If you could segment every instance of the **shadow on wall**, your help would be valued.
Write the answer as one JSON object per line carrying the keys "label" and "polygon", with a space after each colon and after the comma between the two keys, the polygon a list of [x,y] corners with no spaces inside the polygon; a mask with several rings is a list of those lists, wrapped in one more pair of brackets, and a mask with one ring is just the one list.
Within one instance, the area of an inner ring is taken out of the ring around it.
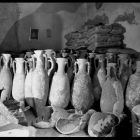
{"label": "shadow on wall", "polygon": [[[49,15],[49,20],[53,20],[48,22],[52,24],[50,27],[47,23],[46,23],[46,25],[47,26],[42,28],[41,25],[45,25],[45,23],[46,21],[47,22],[47,18],[46,14],[41,15],[39,19],[35,16],[37,14],[36,13],[32,14],[23,18],[15,23],[9,30],[6,35],[1,45],[0,50],[1,51],[5,51],[20,52],[24,50],[33,49],[47,49],[51,48],[56,50],[61,49],[62,39],[62,22],[59,16],[60,15],[52,14],[51,15],[51,19]],[[29,40],[30,32],[30,28],[37,29],[39,29],[38,40]],[[47,38],[46,28],[47,30],[48,28],[51,29],[52,33],[51,31],[52,36],[51,38]],[[34,22],[35,20],[36,22],[36,23]],[[38,20],[40,21],[37,21]]]}
{"label": "shadow on wall", "polygon": [[0,46],[0,52],[8,52],[6,51],[17,52],[18,50],[18,46],[19,46],[17,38],[18,38],[17,35],[17,25],[16,27],[17,21],[9,30],[7,33]]}
{"label": "shadow on wall", "polygon": [[[62,38],[61,40],[62,32],[62,21],[59,16],[60,15],[54,14],[47,15],[46,13],[34,13],[34,14],[27,16],[22,19],[18,22],[18,36],[20,51],[29,49],[47,49],[51,48],[56,50],[61,48]],[[38,40],[29,40],[30,32],[30,28],[35,29],[39,29],[38,38]],[[51,29],[51,37],[47,37],[47,33],[46,31],[47,29]]]}
{"label": "shadow on wall", "polygon": [[[5,51],[20,52],[24,50],[33,49],[47,49],[51,48],[55,50],[58,50],[62,48],[62,42],[63,22],[59,15],[56,12],[63,10],[70,12],[76,12],[76,11],[80,5],[84,3],[44,3],[33,13],[29,15],[24,17],[18,21],[10,28],[5,37],[1,45],[0,50],[1,51]],[[39,29],[39,39],[37,40],[29,40],[30,30],[30,28]],[[48,28],[52,30],[51,31],[52,36],[49,38],[47,36],[46,31]]]}

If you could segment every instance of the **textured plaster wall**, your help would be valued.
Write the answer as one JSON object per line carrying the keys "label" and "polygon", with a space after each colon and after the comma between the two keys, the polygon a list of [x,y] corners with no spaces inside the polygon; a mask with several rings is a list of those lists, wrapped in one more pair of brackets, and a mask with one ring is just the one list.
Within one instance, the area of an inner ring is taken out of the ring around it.
{"label": "textured plaster wall", "polygon": [[[14,8],[16,6],[17,9],[16,14],[18,15],[16,19],[13,19],[13,21],[9,23],[4,22],[6,26],[0,24],[1,28],[3,28],[2,34],[0,36],[0,49],[1,51],[5,50],[18,51],[25,50],[29,48],[40,48],[38,49],[47,48],[52,48],[57,50],[63,48],[65,43],[64,40],[64,34],[70,31],[75,30],[75,25],[81,25],[78,23],[84,23],[84,19],[85,15],[82,14],[85,13],[83,8],[84,8],[82,3],[29,3],[12,3],[14,4],[8,3],[8,4],[4,4],[5,7],[9,6]],[[37,40],[29,40],[30,28],[40,29],[39,30],[39,39]],[[52,33],[52,37],[51,38],[47,38],[46,33],[46,29],[51,29]],[[4,9],[3,5],[1,5],[0,4],[1,9],[0,10],[3,9],[5,14],[6,13],[13,13],[13,15],[15,15],[14,11],[11,11]],[[8,18],[10,19],[11,18],[12,20],[12,16]],[[3,17],[4,14],[0,16]]]}
{"label": "textured plaster wall", "polygon": [[[18,51],[25,50],[31,48],[40,48],[38,49],[47,48],[52,48],[56,50],[63,48],[65,45],[66,40],[64,39],[64,35],[70,32],[75,30],[82,25],[87,21],[91,20],[92,22],[103,21],[108,24],[115,22],[119,22],[126,27],[125,39],[124,41],[128,46],[140,51],[139,45],[140,43],[140,3],[104,3],[102,7],[98,11],[95,7],[95,3],[0,3],[0,51]],[[35,28],[39,29],[39,40],[29,40],[30,28]],[[52,37],[48,38],[46,35],[46,29],[50,28],[52,32]]]}
{"label": "textured plaster wall", "polygon": [[125,38],[124,42],[128,45],[126,46],[136,49],[138,51],[140,51],[140,3],[104,3],[100,10],[96,10],[93,5],[88,4],[88,19],[92,19],[96,16],[99,15],[103,15],[103,14],[107,15],[109,20],[109,24],[110,24],[116,21],[121,24],[126,28]]}

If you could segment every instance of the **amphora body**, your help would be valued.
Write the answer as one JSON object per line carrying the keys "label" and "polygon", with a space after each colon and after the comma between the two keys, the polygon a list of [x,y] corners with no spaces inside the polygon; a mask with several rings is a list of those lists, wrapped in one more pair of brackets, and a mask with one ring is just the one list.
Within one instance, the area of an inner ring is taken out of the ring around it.
{"label": "amphora body", "polygon": [[75,74],[73,86],[72,99],[72,104],[76,110],[77,112],[81,112],[83,113],[87,111],[89,110],[87,109],[90,109],[94,102],[93,88],[91,80],[89,73],[89,61],[88,63],[87,59],[83,58],[79,58],[79,60],[78,58],[76,63],[75,61]]}
{"label": "amphora body", "polygon": [[1,59],[3,62],[3,66],[1,66],[0,75],[0,80],[1,78],[0,83],[0,89],[2,90],[0,99],[1,101],[2,102],[7,100],[11,97],[12,87],[13,82],[12,77],[11,68],[10,70],[12,62],[11,54],[2,54]]}
{"label": "amphora body", "polygon": [[56,58],[56,62],[58,65],[58,69],[55,73],[53,77],[50,91],[49,100],[50,104],[54,106],[57,106],[62,108],[66,108],[68,106],[70,99],[70,85],[67,73],[65,72],[65,68],[68,62],[66,58]]}

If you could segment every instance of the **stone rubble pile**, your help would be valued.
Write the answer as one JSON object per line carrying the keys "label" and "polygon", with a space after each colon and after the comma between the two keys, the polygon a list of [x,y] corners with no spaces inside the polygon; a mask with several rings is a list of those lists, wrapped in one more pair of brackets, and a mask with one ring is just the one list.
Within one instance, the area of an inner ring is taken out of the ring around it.
{"label": "stone rubble pile", "polygon": [[126,31],[126,30],[122,25],[117,23],[112,23],[114,24],[106,25],[101,24],[95,25],[89,25],[89,26],[86,24],[81,27],[81,28],[76,31],[69,33],[64,36],[67,41],[66,44],[67,48],[74,49],[86,48],[90,50],[92,50],[96,48],[97,47],[118,47],[122,48],[123,46],[124,34]]}

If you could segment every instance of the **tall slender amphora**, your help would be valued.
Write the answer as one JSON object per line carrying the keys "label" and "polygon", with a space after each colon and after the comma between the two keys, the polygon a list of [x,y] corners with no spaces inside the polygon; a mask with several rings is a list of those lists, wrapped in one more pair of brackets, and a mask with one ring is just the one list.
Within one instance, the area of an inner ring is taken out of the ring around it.
{"label": "tall slender amphora", "polygon": [[55,72],[56,68],[56,59],[55,61],[56,57],[56,54],[54,50],[52,49],[47,49],[46,48],[45,53],[47,56],[48,62],[50,63],[47,63],[51,65],[48,65],[48,69],[47,73],[48,71],[49,81],[49,89],[50,87],[52,82],[52,78]]}
{"label": "tall slender amphora", "polygon": [[69,80],[70,84],[70,88],[71,88],[74,77],[74,72],[73,74],[74,68],[74,66],[75,58],[73,54],[73,51],[69,49],[65,48],[61,50],[61,54],[63,58],[67,58],[68,62],[67,73]]}
{"label": "tall slender amphora", "polygon": [[66,72],[65,73],[65,68],[68,62],[66,58],[56,58],[56,62],[58,65],[58,69],[55,73],[53,77],[50,91],[49,100],[51,105],[56,106],[63,108],[66,108],[68,106],[70,99],[70,86],[68,76]]}
{"label": "tall slender amphora", "polygon": [[33,108],[34,108],[34,97],[32,93],[32,74],[34,69],[33,64],[33,59],[32,58],[28,58],[26,63],[27,65],[27,70],[26,68],[27,72],[26,71],[27,75],[26,73],[25,84],[25,100],[28,105]]}
{"label": "tall slender amphora", "polygon": [[95,72],[93,78],[93,84],[94,92],[95,100],[98,101],[95,103],[98,104],[97,102],[98,102],[99,102],[101,97],[102,87],[106,79],[106,75],[105,62],[105,55],[103,54],[95,54],[94,65],[95,63]]}
{"label": "tall slender amphora", "polygon": [[35,67],[32,73],[32,93],[34,97],[34,101],[35,105],[36,115],[39,117],[43,116],[44,112],[44,110],[43,109],[46,104],[48,95],[49,85],[49,81],[47,71],[47,59],[46,55],[43,55],[43,50],[35,50],[34,52],[35,54],[33,56],[33,62]]}
{"label": "tall slender amphora", "polygon": [[136,72],[130,76],[127,87],[126,92],[126,101],[125,99],[126,103],[125,101],[127,107],[128,107],[131,111],[133,107],[139,104],[140,104],[140,62],[138,59],[136,62]]}
{"label": "tall slender amphora", "polygon": [[95,71],[95,66],[94,61],[95,55],[94,51],[90,52],[88,54],[88,60],[90,64],[90,73],[89,71],[91,79],[93,82],[93,78]]}
{"label": "tall slender amphora", "polygon": [[102,87],[102,91],[100,103],[101,111],[104,113],[112,113],[117,116],[120,117],[121,113],[122,114],[124,106],[124,99],[122,86],[120,82],[117,77],[116,72],[117,68],[116,70],[116,63],[108,63],[107,66],[107,78],[105,82]]}
{"label": "tall slender amphora", "polygon": [[3,53],[1,57],[2,63],[3,61],[3,66],[1,67],[0,76],[0,90],[2,90],[0,98],[0,101],[3,102],[9,99],[11,95],[12,89],[12,85],[13,83],[12,78],[12,74],[10,69],[11,67],[12,57],[11,59],[11,54],[5,54]]}
{"label": "tall slender amphora", "polygon": [[89,63],[87,59],[83,58],[79,58],[75,63],[75,76],[73,85],[72,100],[72,104],[76,110],[76,112],[80,112],[84,113],[90,109],[94,102],[94,98],[93,87],[91,81],[91,79],[89,73]]}
{"label": "tall slender amphora", "polygon": [[[119,70],[118,75],[122,85],[123,89],[123,91],[125,91],[127,83],[128,83],[129,76],[132,74],[131,67],[131,60],[129,54],[120,54],[118,55],[119,57],[118,61],[119,65]],[[124,93],[125,95],[125,92]]]}
{"label": "tall slender amphora", "polygon": [[25,88],[24,90],[25,84],[25,78],[26,66],[24,58],[15,58],[15,60],[13,62],[13,67],[14,77],[13,81],[12,94],[13,98],[17,101],[20,102],[21,107],[25,108],[24,107],[25,95]]}

